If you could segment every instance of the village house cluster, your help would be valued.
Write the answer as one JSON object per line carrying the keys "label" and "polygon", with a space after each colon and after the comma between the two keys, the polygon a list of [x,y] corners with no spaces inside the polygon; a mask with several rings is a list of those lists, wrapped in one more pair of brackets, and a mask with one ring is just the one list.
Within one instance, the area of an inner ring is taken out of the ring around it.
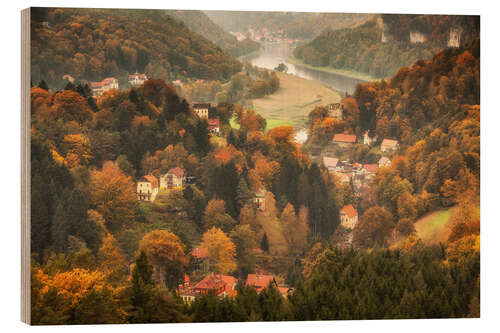
{"label": "village house cluster", "polygon": [[[103,93],[112,89],[119,89],[119,84],[118,79],[112,77],[108,77],[101,81],[95,82],[90,82],[90,86],[92,93],[94,97],[102,97]],[[139,73],[136,71],[135,73],[128,76],[128,81],[131,87],[142,85],[148,78],[147,75],[143,73]],[[62,78],[74,83],[75,79],[69,75],[66,75]]]}
{"label": "village house cluster", "polygon": [[208,125],[209,132],[218,135],[220,134],[220,122],[219,118],[209,118],[209,111],[212,106],[210,103],[202,103],[196,102],[198,103],[192,103],[191,106],[193,110],[198,116],[200,119],[204,119],[207,121]]}
{"label": "village house cluster", "polygon": [[187,178],[186,179],[184,168],[176,167],[171,169],[166,173],[160,177],[160,181],[158,181],[158,178],[153,175],[146,175],[140,178],[137,184],[137,188],[136,193],[139,201],[146,201],[153,202],[155,199],[160,189],[162,190],[181,189],[185,186]]}
{"label": "village house cluster", "polygon": [[[188,275],[184,275],[184,282],[178,286],[177,292],[179,296],[184,302],[189,304],[197,298],[205,295],[212,294],[222,298],[227,297],[235,297],[237,294],[237,289],[238,279],[233,276],[213,273],[208,273],[205,277],[198,282],[192,284]],[[256,273],[258,274],[248,274],[245,282],[245,286],[252,286],[258,294],[267,287],[271,286],[277,289],[284,298],[293,290],[285,285],[280,286],[276,280],[275,275]],[[208,258],[205,250],[198,248],[194,248],[190,254],[196,263],[201,263]]]}

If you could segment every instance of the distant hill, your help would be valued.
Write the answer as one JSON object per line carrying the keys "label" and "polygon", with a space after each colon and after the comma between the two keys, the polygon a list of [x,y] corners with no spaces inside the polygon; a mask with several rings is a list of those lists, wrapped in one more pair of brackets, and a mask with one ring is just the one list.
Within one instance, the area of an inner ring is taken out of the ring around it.
{"label": "distant hill", "polygon": [[260,48],[260,44],[249,39],[238,41],[236,37],[225,31],[211,20],[204,12],[196,10],[166,10],[167,14],[182,21],[193,31],[210,40],[236,57],[258,50]]}
{"label": "distant hill", "polygon": [[193,32],[182,22],[157,10],[89,9],[59,8],[33,8],[32,13],[31,47],[32,80],[35,84],[42,79],[48,82],[50,87],[63,85],[61,79],[64,74],[69,74],[79,80],[101,80],[108,76],[118,77],[121,82],[126,81],[126,75],[135,71],[146,72],[148,76],[166,79],[173,79],[185,77],[193,78],[226,80],[241,69],[241,63],[220,47],[198,34]]}
{"label": "distant hill", "polygon": [[282,32],[283,37],[305,39],[312,39],[326,29],[336,30],[337,29],[356,26],[373,17],[373,14],[321,13],[295,12],[269,12],[235,11],[206,11],[207,16],[226,31],[230,31],[246,33],[250,29],[261,31],[265,30],[276,32]]}
{"label": "distant hill", "polygon": [[419,59],[427,59],[440,50],[449,47],[459,47],[479,37],[479,16],[417,15],[384,15],[356,27],[337,30],[329,30],[322,33],[311,42],[296,49],[293,55],[307,64],[315,66],[329,66],[339,69],[353,70],[377,77],[387,77],[392,75],[401,67],[409,66]]}

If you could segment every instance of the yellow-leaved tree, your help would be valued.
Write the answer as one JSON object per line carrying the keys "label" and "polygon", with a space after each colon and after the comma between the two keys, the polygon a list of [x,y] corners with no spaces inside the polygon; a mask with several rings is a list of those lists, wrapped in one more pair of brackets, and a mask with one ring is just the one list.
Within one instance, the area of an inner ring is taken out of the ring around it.
{"label": "yellow-leaved tree", "polygon": [[97,255],[99,264],[102,271],[108,276],[117,272],[123,272],[126,267],[125,255],[114,237],[111,233],[107,233],[102,240],[102,245],[99,250]]}
{"label": "yellow-leaved tree", "polygon": [[206,250],[209,259],[214,269],[218,273],[222,273],[226,274],[235,270],[237,265],[235,260],[236,248],[234,244],[226,234],[221,230],[213,226],[211,229],[204,233],[200,247],[201,248]]}
{"label": "yellow-leaved tree", "polygon": [[184,269],[187,264],[187,259],[184,252],[184,246],[176,235],[167,230],[153,230],[144,236],[139,243],[139,250],[145,252],[149,262],[154,266],[154,278],[159,283],[166,283],[169,288],[175,288],[183,278],[184,274]]}

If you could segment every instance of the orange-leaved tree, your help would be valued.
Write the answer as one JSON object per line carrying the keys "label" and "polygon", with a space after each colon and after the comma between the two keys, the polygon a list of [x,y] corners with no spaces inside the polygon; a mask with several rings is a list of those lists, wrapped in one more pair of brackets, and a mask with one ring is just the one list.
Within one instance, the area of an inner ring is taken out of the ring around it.
{"label": "orange-leaved tree", "polygon": [[116,163],[107,161],[100,170],[93,171],[91,175],[91,195],[92,201],[99,213],[103,216],[110,231],[116,231],[121,227],[133,219],[135,212],[134,208],[136,200],[134,185],[131,178],[122,172]]}
{"label": "orange-leaved tree", "polygon": [[175,288],[182,279],[184,274],[184,269],[187,264],[187,259],[184,252],[186,248],[175,234],[167,230],[153,230],[144,236],[139,243],[139,247],[140,251],[144,251],[154,268],[154,276],[156,281],[160,283],[165,282],[169,288]]}

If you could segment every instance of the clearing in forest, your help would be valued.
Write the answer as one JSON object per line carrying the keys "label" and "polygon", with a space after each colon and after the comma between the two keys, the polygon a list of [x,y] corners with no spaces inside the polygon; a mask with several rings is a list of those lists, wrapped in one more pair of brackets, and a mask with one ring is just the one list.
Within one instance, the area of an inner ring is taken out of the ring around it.
{"label": "clearing in forest", "polygon": [[263,97],[264,98],[253,99],[254,110],[261,114],[267,121],[266,131],[280,125],[290,125],[297,129],[305,127],[308,115],[316,106],[340,102],[341,98],[340,94],[324,85],[318,82],[304,79],[294,75],[282,73],[277,73],[280,80],[280,88],[274,94]]}

